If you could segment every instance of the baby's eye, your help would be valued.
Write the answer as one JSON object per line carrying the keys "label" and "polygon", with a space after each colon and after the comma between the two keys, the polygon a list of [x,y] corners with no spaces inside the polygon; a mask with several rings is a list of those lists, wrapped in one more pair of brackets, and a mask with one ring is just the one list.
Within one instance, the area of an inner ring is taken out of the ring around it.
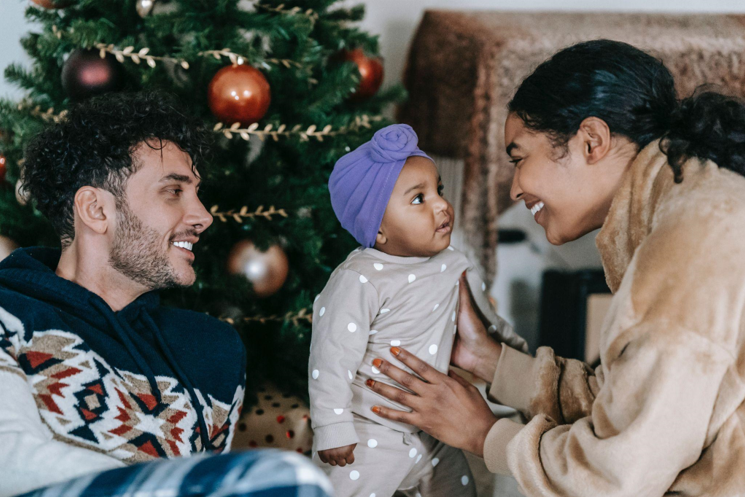
{"label": "baby's eye", "polygon": [[438,194],[443,197],[444,187],[443,185],[439,185],[438,188]]}
{"label": "baby's eye", "polygon": [[519,158],[508,161],[511,163],[517,168],[519,163],[522,159]]}
{"label": "baby's eye", "polygon": [[417,205],[422,203],[424,199],[423,194],[420,193],[413,199],[411,203],[415,205]]}

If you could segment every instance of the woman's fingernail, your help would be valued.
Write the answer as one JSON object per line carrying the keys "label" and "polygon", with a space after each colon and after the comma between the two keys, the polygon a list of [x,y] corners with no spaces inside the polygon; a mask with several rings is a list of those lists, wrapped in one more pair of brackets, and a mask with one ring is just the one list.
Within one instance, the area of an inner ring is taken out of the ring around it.
{"label": "woman's fingernail", "polygon": [[381,367],[383,362],[382,359],[381,359],[378,358],[373,361],[373,365],[377,368],[379,368]]}
{"label": "woman's fingernail", "polygon": [[400,354],[401,350],[399,347],[393,347],[389,350],[391,350],[391,352],[394,356],[398,356]]}
{"label": "woman's fingernail", "polygon": [[381,410],[382,409],[378,406],[374,406],[370,409],[376,414],[379,414]]}
{"label": "woman's fingernail", "polygon": [[366,380],[366,385],[371,388],[374,386],[375,382],[375,381],[371,379],[367,379],[369,380]]}

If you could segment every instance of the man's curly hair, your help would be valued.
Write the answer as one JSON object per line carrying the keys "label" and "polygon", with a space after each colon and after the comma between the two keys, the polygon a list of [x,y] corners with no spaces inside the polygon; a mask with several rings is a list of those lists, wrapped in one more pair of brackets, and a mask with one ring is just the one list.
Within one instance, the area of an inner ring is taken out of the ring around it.
{"label": "man's curly hair", "polygon": [[146,143],[159,149],[172,142],[191,157],[194,174],[203,167],[209,147],[209,135],[200,127],[199,122],[181,109],[170,95],[160,92],[142,92],[138,93],[111,93],[85,101],[70,108],[66,116],[62,121],[47,128],[32,139],[26,150],[22,175],[24,188],[35,202],[39,211],[47,217],[60,238],[63,250],[74,241],[74,196],[81,187],[88,186],[104,189],[116,197],[118,207],[124,201],[126,181],[138,170],[138,164],[133,159],[133,153],[140,144]]}

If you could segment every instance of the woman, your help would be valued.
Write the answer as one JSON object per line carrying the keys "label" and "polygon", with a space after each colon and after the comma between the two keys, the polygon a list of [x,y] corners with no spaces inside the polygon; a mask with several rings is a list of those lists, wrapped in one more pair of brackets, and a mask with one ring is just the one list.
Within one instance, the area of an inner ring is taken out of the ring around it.
{"label": "woman", "polygon": [[483,456],[490,471],[514,475],[526,496],[659,496],[664,494],[733,496],[745,494],[745,339],[743,313],[745,294],[745,106],[737,100],[707,91],[678,102],[670,73],[661,62],[627,44],[599,39],[569,47],[542,64],[523,82],[510,103],[505,132],[507,151],[516,167],[511,194],[514,200],[524,200],[552,244],[566,243],[602,226],[597,242],[613,299],[601,336],[601,364],[594,372],[582,362],[555,357],[551,348],[540,348],[534,358],[492,341],[472,307],[465,284],[461,285],[460,326],[452,363],[491,383],[490,397],[523,412],[528,424],[496,419],[475,389],[455,374],[442,375],[402,349],[392,351],[423,380],[385,362],[378,369],[409,389],[412,394],[375,381],[370,388],[413,409],[411,413],[380,409],[381,416],[414,424],[446,443]]}

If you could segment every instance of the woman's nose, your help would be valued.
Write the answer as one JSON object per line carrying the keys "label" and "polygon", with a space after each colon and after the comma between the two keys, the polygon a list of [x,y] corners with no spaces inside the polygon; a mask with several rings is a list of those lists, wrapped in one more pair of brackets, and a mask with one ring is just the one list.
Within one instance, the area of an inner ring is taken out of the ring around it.
{"label": "woman's nose", "polygon": [[510,192],[510,196],[513,201],[517,201],[521,199],[521,197],[524,193],[520,187],[519,182],[519,171],[515,169],[515,171]]}

